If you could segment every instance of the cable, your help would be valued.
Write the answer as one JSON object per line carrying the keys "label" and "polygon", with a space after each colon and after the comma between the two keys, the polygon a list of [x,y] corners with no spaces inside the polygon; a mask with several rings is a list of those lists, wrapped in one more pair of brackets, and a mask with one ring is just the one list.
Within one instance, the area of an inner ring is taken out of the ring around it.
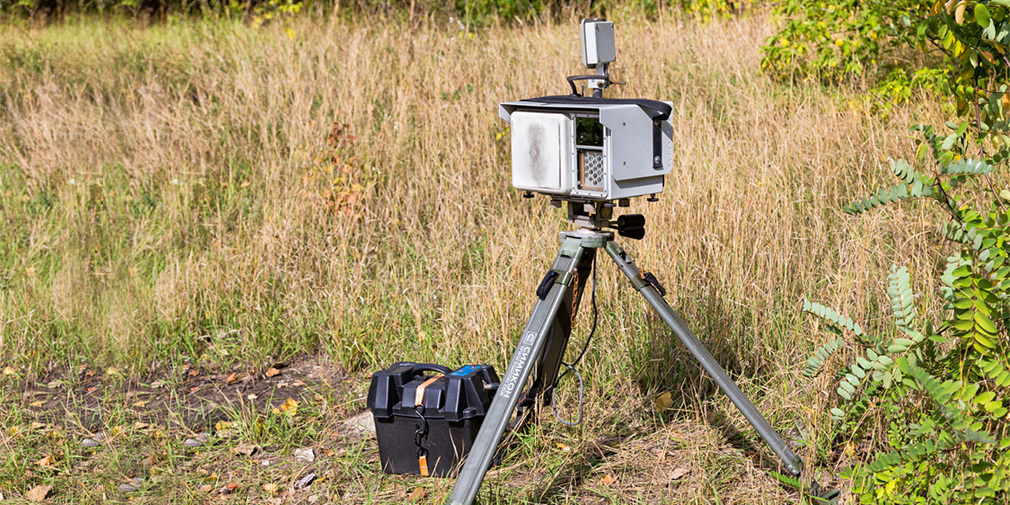
{"label": "cable", "polygon": [[598,322],[598,310],[596,298],[596,257],[594,254],[592,269],[592,277],[591,302],[593,318],[590,332],[578,357],[570,364],[563,362],[561,363],[569,368],[558,378],[558,382],[569,370],[574,371],[574,366],[578,364],[587,351],[596,330]]}
{"label": "cable", "polygon": [[558,421],[567,426],[572,427],[578,426],[582,422],[583,416],[583,403],[584,385],[582,376],[573,366],[566,363],[562,363],[567,367],[566,374],[568,370],[574,372],[579,381],[579,390],[578,413],[577,419],[573,422],[562,419],[557,410],[557,402],[552,401],[552,409],[555,416]]}
{"label": "cable", "polygon": [[553,388],[556,391],[561,379],[570,372],[574,372],[578,379],[579,385],[578,415],[576,421],[572,422],[562,419],[557,410],[557,402],[552,399],[551,403],[553,412],[558,421],[567,426],[573,427],[581,424],[583,417],[584,382],[582,377],[575,367],[579,363],[586,353],[597,328],[598,320],[598,310],[596,298],[596,257],[594,254],[592,266],[592,284],[591,291],[592,321],[591,330],[585,341],[582,349],[576,359],[570,364],[563,361],[560,363],[567,368],[555,381]]}

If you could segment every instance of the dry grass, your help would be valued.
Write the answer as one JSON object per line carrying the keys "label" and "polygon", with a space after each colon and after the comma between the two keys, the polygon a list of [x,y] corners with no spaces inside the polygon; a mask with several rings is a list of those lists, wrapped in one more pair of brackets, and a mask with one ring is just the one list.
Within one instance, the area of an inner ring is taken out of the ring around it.
{"label": "dry grass", "polygon": [[[557,232],[567,225],[542,199],[526,201],[510,188],[506,126],[497,116],[498,101],[565,92],[564,76],[579,72],[576,21],[492,28],[470,36],[448,21],[410,27],[380,23],[293,19],[293,40],[280,24],[255,29],[233,23],[133,26],[85,21],[42,29],[10,27],[0,44],[0,347],[6,363],[33,375],[86,362],[124,366],[138,374],[184,357],[259,364],[307,351],[326,352],[349,373],[372,369],[406,358],[448,363],[490,362],[502,369],[532,304],[531,292],[556,251]],[[859,91],[785,86],[760,74],[758,47],[774,27],[761,15],[701,25],[668,14],[655,21],[619,17],[617,76],[630,83],[616,94],[672,100],[675,113],[675,165],[660,203],[632,205],[649,219],[646,240],[625,245],[641,267],[653,271],[671,292],[668,297],[777,427],[789,428],[795,420],[823,439],[826,395],[799,376],[801,363],[821,337],[798,313],[802,297],[828,302],[868,326],[886,320],[878,306],[889,264],[909,264],[922,287],[934,284],[928,234],[935,215],[917,203],[849,219],[839,206],[891,179],[882,163],[913,152],[907,126],[916,121],[941,122],[939,109],[916,102],[879,116]],[[782,497],[767,477],[745,482],[751,459],[720,460],[720,431],[705,422],[745,429],[734,410],[709,384],[613,268],[602,263],[598,284],[602,324],[587,363],[590,426],[576,436],[585,441],[633,420],[655,426],[654,395],[669,389],[679,409],[659,433],[673,435],[673,426],[695,426],[686,449],[702,470],[680,498],[703,504],[715,493],[728,502],[780,502]],[[832,460],[808,449],[808,460]],[[766,490],[757,496],[740,495],[749,488]]]}

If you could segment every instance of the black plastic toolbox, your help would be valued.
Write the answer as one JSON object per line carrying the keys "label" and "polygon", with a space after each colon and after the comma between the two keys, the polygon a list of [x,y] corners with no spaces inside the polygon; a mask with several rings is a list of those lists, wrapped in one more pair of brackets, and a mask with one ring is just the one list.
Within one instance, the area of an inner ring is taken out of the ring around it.
{"label": "black plastic toolbox", "polygon": [[386,369],[373,374],[367,399],[367,406],[373,414],[378,442],[381,466],[386,473],[447,476],[455,474],[460,462],[468,452],[486,414],[500,380],[490,365],[468,365],[454,370],[438,365],[409,362],[398,362]]}

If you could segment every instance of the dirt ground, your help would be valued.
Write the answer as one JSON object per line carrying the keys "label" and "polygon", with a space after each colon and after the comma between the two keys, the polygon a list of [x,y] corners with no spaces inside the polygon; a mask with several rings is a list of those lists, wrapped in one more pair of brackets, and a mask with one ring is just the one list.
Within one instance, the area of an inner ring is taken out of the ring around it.
{"label": "dirt ground", "polygon": [[[255,370],[219,370],[209,365],[184,364],[140,380],[126,380],[115,370],[95,370],[83,365],[70,377],[51,377],[27,383],[6,375],[1,379],[12,409],[1,420],[0,445],[6,452],[6,463],[0,466],[0,495],[7,503],[434,503],[446,500],[455,480],[383,474],[370,414],[364,407],[368,375],[348,376],[319,356],[305,356]],[[794,503],[800,496],[774,480],[767,472],[777,466],[759,446],[715,412],[711,419],[686,416],[659,423],[628,419],[643,406],[627,405],[627,412],[615,412],[613,419],[592,419],[591,425],[572,430],[558,425],[547,415],[507,450],[501,464],[489,470],[481,496],[490,503]]]}

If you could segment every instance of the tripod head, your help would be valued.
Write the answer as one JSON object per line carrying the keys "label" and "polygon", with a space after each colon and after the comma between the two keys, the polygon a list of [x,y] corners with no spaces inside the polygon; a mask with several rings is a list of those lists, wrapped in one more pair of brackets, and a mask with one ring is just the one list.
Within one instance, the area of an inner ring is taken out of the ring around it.
{"label": "tripod head", "polygon": [[[583,229],[593,231],[599,231],[605,228],[615,229],[619,235],[636,240],[642,239],[645,235],[645,217],[640,214],[626,214],[619,216],[616,220],[612,220],[614,206],[612,202],[583,202],[567,201],[568,220]],[[560,207],[561,200],[552,200],[552,206]]]}

